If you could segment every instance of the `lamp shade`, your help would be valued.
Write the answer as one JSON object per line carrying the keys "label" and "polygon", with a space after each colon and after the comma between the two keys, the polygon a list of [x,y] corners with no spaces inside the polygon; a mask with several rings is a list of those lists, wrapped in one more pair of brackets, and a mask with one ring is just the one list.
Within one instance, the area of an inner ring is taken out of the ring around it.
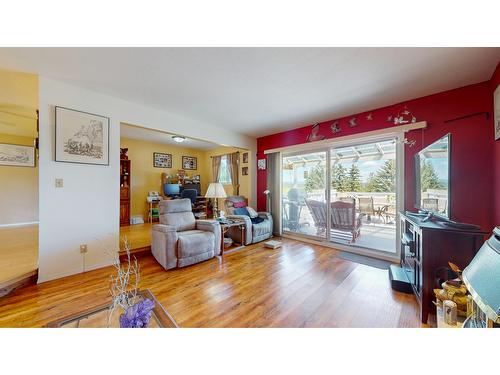
{"label": "lamp shade", "polygon": [[489,319],[496,323],[500,323],[500,226],[493,229],[493,235],[485,242],[471,262],[463,271],[462,276],[465,284],[472,297],[479,307],[486,315]]}
{"label": "lamp shade", "polygon": [[210,184],[205,195],[206,198],[226,198],[227,196],[223,186],[221,183],[210,183]]}

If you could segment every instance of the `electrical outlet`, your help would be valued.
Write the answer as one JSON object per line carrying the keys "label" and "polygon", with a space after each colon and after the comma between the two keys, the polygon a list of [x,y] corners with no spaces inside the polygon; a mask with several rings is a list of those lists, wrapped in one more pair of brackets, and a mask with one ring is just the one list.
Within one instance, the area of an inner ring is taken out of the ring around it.
{"label": "electrical outlet", "polygon": [[84,254],[87,253],[87,244],[84,244],[80,245],[80,253]]}
{"label": "electrical outlet", "polygon": [[56,178],[55,181],[55,187],[58,188],[62,188],[63,186],[63,179],[59,178]]}

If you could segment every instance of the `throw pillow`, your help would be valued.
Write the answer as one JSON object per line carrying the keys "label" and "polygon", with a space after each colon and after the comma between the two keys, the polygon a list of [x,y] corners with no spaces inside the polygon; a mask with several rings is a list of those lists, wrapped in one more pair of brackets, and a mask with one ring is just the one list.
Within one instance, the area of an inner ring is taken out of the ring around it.
{"label": "throw pillow", "polygon": [[246,207],[242,207],[240,208],[235,208],[233,212],[234,212],[235,215],[241,215],[250,216],[248,211]]}
{"label": "throw pillow", "polygon": [[246,207],[246,202],[242,201],[237,201],[239,202],[234,202],[233,205],[234,208],[239,208]]}
{"label": "throw pillow", "polygon": [[258,217],[258,213],[251,207],[247,206],[249,207],[246,207],[250,217],[253,218]]}

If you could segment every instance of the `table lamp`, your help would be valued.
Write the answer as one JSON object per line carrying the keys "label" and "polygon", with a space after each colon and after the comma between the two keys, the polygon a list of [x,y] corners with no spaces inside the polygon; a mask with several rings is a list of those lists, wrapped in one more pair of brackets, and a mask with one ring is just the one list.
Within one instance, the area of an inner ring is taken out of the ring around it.
{"label": "table lamp", "polygon": [[215,200],[215,209],[214,211],[216,219],[218,216],[218,198],[225,198],[227,197],[226,193],[222,184],[217,182],[215,183],[210,183],[210,184],[205,195],[206,198],[214,198]]}
{"label": "table lamp", "polygon": [[475,304],[474,310],[480,310],[473,314],[469,327],[491,327],[500,323],[500,226],[493,229],[493,235],[486,241],[472,260],[470,264],[463,270],[462,277],[465,284]]}

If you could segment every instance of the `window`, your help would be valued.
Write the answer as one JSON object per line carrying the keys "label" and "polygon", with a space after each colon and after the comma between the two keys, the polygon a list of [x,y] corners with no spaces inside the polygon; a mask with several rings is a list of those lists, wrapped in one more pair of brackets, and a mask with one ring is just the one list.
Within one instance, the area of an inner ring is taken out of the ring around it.
{"label": "window", "polygon": [[231,185],[232,183],[231,176],[229,171],[228,160],[227,155],[226,157],[225,155],[221,157],[221,162],[219,174],[219,182],[224,185]]}

